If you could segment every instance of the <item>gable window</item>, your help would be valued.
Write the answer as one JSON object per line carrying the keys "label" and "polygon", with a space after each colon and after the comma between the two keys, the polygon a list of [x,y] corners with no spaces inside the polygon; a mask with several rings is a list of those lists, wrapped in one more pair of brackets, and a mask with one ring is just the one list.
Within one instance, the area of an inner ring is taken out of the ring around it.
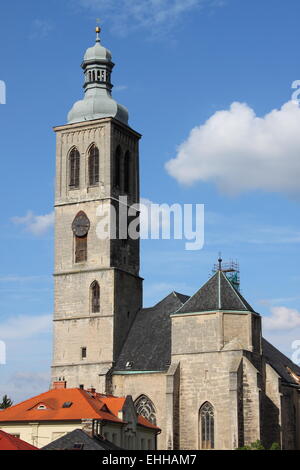
{"label": "gable window", "polygon": [[130,189],[130,168],[131,162],[130,153],[127,151],[124,158],[124,191],[127,195],[129,193]]}
{"label": "gable window", "polygon": [[80,156],[79,152],[77,148],[73,148],[70,153],[69,158],[69,187],[73,189],[79,188],[80,180]]}
{"label": "gable window", "polygon": [[121,163],[122,153],[121,148],[119,145],[116,150],[114,162],[114,187],[120,189],[121,183]]}
{"label": "gable window", "polygon": [[100,287],[97,281],[96,282],[95,280],[91,286],[91,309],[92,313],[96,313],[100,312]]}
{"label": "gable window", "polygon": [[205,402],[202,406],[200,410],[199,416],[200,440],[200,448],[208,450],[209,449],[214,449],[214,408],[209,402]]}
{"label": "gable window", "polygon": [[89,173],[89,185],[91,186],[95,185],[99,183],[99,152],[98,148],[94,145],[90,148],[89,153],[88,161]]}
{"label": "gable window", "polygon": [[154,405],[152,401],[145,395],[141,395],[135,402],[134,404],[137,414],[144,417],[145,418],[153,424],[156,425],[156,413]]}

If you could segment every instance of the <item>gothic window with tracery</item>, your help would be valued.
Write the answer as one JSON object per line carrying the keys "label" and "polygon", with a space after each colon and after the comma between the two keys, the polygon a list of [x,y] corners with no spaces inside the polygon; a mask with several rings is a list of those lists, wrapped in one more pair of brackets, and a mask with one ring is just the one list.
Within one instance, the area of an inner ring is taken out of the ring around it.
{"label": "gothic window with tracery", "polygon": [[89,151],[88,166],[89,164],[89,184],[90,186],[95,185],[99,183],[99,152],[98,148],[94,145],[93,144]]}
{"label": "gothic window with tracery", "polygon": [[152,423],[152,424],[156,425],[156,413],[154,405],[150,399],[146,396],[142,394],[135,402],[135,408],[138,415],[142,416]]}
{"label": "gothic window with tracery", "polygon": [[199,420],[200,420],[199,426],[200,428],[200,433],[201,449],[214,449],[214,408],[209,402],[205,402],[202,406],[200,410]]}

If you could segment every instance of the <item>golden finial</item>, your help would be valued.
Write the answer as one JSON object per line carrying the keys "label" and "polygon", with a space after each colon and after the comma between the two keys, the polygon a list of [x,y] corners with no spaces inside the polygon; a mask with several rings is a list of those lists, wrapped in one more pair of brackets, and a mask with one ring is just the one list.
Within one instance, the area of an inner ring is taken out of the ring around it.
{"label": "golden finial", "polygon": [[100,20],[98,17],[96,21],[97,25],[95,30],[96,32],[96,42],[100,42],[100,38],[99,35],[101,32],[101,27],[99,26]]}

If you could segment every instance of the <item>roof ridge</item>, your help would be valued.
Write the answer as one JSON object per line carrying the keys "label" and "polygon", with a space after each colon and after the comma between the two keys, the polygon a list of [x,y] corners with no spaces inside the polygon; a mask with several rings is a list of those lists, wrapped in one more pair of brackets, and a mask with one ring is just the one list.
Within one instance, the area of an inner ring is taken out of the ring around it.
{"label": "roof ridge", "polygon": [[[92,409],[92,410],[98,412],[96,413],[100,413],[101,411],[101,409],[104,404],[104,402],[98,397],[96,398],[91,396],[87,390],[81,389],[77,389],[81,394],[83,397],[87,402]],[[98,408],[97,405],[97,401],[93,402],[93,400],[97,400],[100,402]],[[102,405],[100,409],[99,408],[100,404]]]}
{"label": "roof ridge", "polygon": [[[241,302],[247,311],[253,311],[254,311],[251,306],[238,291],[234,287],[230,281],[224,273],[225,272],[222,272],[223,276],[226,280],[227,282],[230,286],[236,296]],[[249,306],[252,309],[250,310],[249,310]]]}
{"label": "roof ridge", "polygon": [[247,311],[248,309],[248,308],[243,301],[237,294],[237,290],[234,287],[230,281],[224,273],[225,272],[222,272],[223,276],[234,293],[235,296],[241,301],[243,305],[246,309]]}
{"label": "roof ridge", "polygon": [[217,294],[218,298],[217,299],[217,304],[220,311],[222,305],[221,296],[221,271],[219,270],[217,271],[218,275],[218,287]]}
{"label": "roof ridge", "polygon": [[[173,291],[173,292],[180,302],[181,302],[182,306],[190,299],[190,296],[189,296],[185,294],[180,293],[176,291]],[[187,297],[187,300],[184,302],[183,303],[179,296],[183,297]]]}
{"label": "roof ridge", "polygon": [[208,279],[195,293],[191,296],[189,298],[181,307],[174,312],[174,314],[178,313],[182,308],[188,304],[188,302],[192,301],[192,300],[207,284],[212,281],[212,279],[217,275],[217,271],[213,276]]}

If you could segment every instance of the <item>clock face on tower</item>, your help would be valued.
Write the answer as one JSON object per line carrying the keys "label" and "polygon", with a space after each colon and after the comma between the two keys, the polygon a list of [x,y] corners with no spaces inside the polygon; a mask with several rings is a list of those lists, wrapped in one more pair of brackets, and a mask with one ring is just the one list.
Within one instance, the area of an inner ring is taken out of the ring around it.
{"label": "clock face on tower", "polygon": [[82,237],[86,236],[90,228],[90,222],[88,218],[84,212],[79,212],[81,213],[78,213],[74,220],[72,224],[72,229],[74,234],[78,237]]}

